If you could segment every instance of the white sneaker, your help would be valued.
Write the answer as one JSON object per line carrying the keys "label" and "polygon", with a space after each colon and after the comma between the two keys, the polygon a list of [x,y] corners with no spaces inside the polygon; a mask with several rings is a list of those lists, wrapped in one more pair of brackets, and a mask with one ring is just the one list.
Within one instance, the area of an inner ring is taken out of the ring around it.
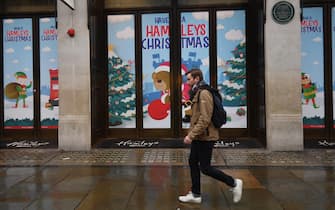
{"label": "white sneaker", "polygon": [[241,179],[235,179],[236,186],[233,189],[232,187],[233,198],[233,202],[236,203],[240,201],[242,196],[243,182]]}
{"label": "white sneaker", "polygon": [[193,193],[190,190],[187,195],[183,196],[179,196],[179,201],[183,202],[194,203],[201,203],[202,199],[199,195],[199,197],[194,197]]}

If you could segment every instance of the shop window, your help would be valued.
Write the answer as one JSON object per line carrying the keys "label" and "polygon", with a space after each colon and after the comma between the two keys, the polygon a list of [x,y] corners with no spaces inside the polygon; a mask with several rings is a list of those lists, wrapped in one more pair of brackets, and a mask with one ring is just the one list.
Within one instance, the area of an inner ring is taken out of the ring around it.
{"label": "shop window", "polygon": [[4,129],[29,129],[33,128],[34,122],[34,111],[33,80],[33,43],[32,22],[32,18],[15,18],[11,19],[3,19],[3,64],[4,68],[3,72],[4,86]]}
{"label": "shop window", "polygon": [[154,14],[144,14],[141,16],[142,22],[142,71],[143,87],[142,91],[143,93],[143,128],[171,128],[171,117],[170,106],[171,102],[170,85],[170,50],[169,27],[169,13],[156,13]]}
{"label": "shop window", "polygon": [[40,92],[41,128],[58,128],[59,102],[59,92],[58,67],[57,63],[58,59],[57,40],[57,32],[55,24],[55,18],[51,18],[39,18],[40,56]]}
{"label": "shop window", "polygon": [[216,15],[217,23],[216,27],[217,33],[217,80],[218,88],[223,97],[223,103],[227,113],[227,123],[222,127],[227,128],[247,128],[247,108],[246,63],[246,43],[245,30],[246,32],[245,14],[245,10],[227,10],[223,11],[217,11]]}
{"label": "shop window", "polygon": [[134,15],[110,15],[107,17],[108,21],[108,93],[108,114],[109,128],[136,128],[136,106],[135,61],[135,43],[134,20]]}
{"label": "shop window", "polygon": [[325,128],[325,107],[324,100],[325,102],[324,85],[324,42],[323,19],[323,9],[320,7],[303,8],[303,19],[301,25],[301,41],[302,39],[301,48],[301,74],[302,96],[302,101],[303,123],[304,128]]}
{"label": "shop window", "polygon": [[209,85],[210,79],[209,81],[210,75],[209,70],[210,66],[209,59],[209,12],[181,12],[181,65],[181,74],[183,79],[182,86],[182,101],[184,105],[182,106],[183,120],[182,128],[189,128],[189,119],[190,113],[189,111],[191,107],[189,103],[186,102],[190,100],[189,90],[192,88],[186,83],[186,77],[185,73],[189,70],[196,68],[201,69],[203,73],[204,79]]}

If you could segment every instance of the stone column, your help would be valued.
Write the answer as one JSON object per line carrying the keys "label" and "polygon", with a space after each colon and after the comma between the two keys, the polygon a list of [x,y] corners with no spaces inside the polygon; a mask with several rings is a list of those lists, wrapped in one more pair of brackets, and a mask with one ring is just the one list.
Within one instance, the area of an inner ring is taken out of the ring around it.
{"label": "stone column", "polygon": [[[59,149],[68,150],[82,150],[80,151],[90,150],[91,146],[91,117],[90,94],[90,68],[89,33],[87,25],[87,1],[81,1],[75,0],[75,9],[73,11],[62,2],[57,0],[58,51],[59,81],[59,94],[60,98],[59,111],[59,135],[58,139],[59,145]],[[67,33],[69,28],[75,28],[75,37],[70,37]]]}
{"label": "stone column", "polygon": [[265,40],[265,87],[266,109],[266,117],[267,147],[269,150],[276,151],[303,150],[303,134],[302,117],[301,94],[301,60],[300,21],[300,13],[299,0],[288,0],[294,7],[295,13],[293,19],[286,24],[279,24],[273,20],[272,13],[273,6],[280,0],[266,0],[266,7]]}

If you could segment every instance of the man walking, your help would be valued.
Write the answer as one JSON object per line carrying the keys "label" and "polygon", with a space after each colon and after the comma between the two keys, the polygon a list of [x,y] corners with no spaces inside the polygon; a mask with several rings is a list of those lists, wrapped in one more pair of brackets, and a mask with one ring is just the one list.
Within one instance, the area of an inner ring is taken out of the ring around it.
{"label": "man walking", "polygon": [[211,161],[213,148],[215,141],[219,139],[219,129],[215,127],[211,121],[214,103],[212,94],[207,89],[201,89],[201,86],[206,85],[205,81],[203,79],[203,75],[201,69],[193,69],[186,73],[188,83],[192,88],[193,93],[191,95],[193,96],[192,105],[192,115],[190,125],[190,129],[187,136],[185,136],[184,141],[185,144],[191,144],[191,149],[189,157],[189,162],[192,185],[191,191],[187,194],[183,196],[179,196],[179,201],[184,202],[197,203],[201,203],[202,200],[201,195],[200,171],[204,174],[223,182],[232,188],[233,198],[233,202],[235,203],[239,202],[242,196],[242,191],[243,183],[241,179],[236,179],[211,166]]}

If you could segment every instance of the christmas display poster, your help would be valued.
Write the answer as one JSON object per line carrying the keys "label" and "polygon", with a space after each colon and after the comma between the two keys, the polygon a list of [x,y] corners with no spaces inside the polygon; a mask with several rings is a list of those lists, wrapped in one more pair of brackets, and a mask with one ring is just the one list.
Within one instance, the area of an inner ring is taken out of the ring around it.
{"label": "christmas display poster", "polygon": [[223,99],[223,104],[227,112],[227,123],[221,127],[225,128],[247,128],[247,97],[246,74],[246,42],[245,33],[246,29],[245,16],[245,10],[225,10],[217,12],[217,57],[217,81],[218,87]]}
{"label": "christmas display poster", "polygon": [[136,128],[136,109],[135,70],[135,56],[134,23],[134,15],[110,15],[107,17],[108,23],[108,97],[108,114],[109,128]]}
{"label": "christmas display poster", "polygon": [[41,109],[41,128],[58,128],[59,99],[59,90],[58,69],[57,62],[58,58],[57,41],[57,30],[55,26],[55,18],[42,18],[39,20],[40,30],[39,34],[40,40],[40,94],[41,101],[40,105]]}
{"label": "christmas display poster", "polygon": [[324,90],[324,62],[323,60],[324,56],[323,27],[323,11],[321,7],[303,8],[303,19],[301,23],[301,54],[302,61],[301,68],[301,86],[302,88],[301,101],[303,113],[303,124],[304,128],[324,128],[325,124],[324,97],[325,97]]}
{"label": "christmas display poster", "polygon": [[3,19],[3,53],[4,69],[3,68],[4,82],[4,129],[29,129],[33,128],[34,119],[33,94],[33,60],[32,43],[33,39],[32,28],[32,18],[24,18],[18,19]]}

